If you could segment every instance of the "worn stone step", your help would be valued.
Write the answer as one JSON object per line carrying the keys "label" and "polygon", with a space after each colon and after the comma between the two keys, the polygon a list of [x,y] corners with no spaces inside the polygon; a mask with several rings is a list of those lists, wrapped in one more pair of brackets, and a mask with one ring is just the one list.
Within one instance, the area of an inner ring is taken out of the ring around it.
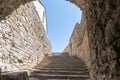
{"label": "worn stone step", "polygon": [[87,71],[63,71],[59,70],[61,71],[48,70],[41,70],[37,71],[32,72],[32,74],[31,75],[36,73],[37,74],[46,74],[44,73],[49,74],[72,74],[77,75],[80,74],[78,75],[82,74],[80,75],[86,74],[84,75],[89,75],[89,72]]}
{"label": "worn stone step", "polygon": [[45,79],[48,80],[80,80],[78,79]]}
{"label": "worn stone step", "polygon": [[44,69],[48,70],[52,69],[53,70],[66,70],[64,69],[69,70],[80,70],[85,69],[89,70],[87,68],[82,66],[80,67],[66,67],[62,66],[64,67],[45,67],[47,68],[41,67],[36,67],[33,69],[38,69],[39,70],[43,69],[46,70]]}
{"label": "worn stone step", "polygon": [[[45,79],[48,80],[91,80],[89,79]],[[31,80],[42,80],[44,79],[40,79],[32,77],[28,79]]]}
{"label": "worn stone step", "polygon": [[46,73],[44,72],[49,73],[57,72],[66,73],[76,73],[89,72],[87,69],[80,70],[74,69],[76,70],[68,69],[63,69],[59,70],[61,69],[57,70],[58,69],[54,70],[54,69],[49,70],[45,69],[40,69],[42,70],[31,71],[34,72],[39,72],[43,73],[41,72]]}
{"label": "worn stone step", "polygon": [[[64,67],[65,66],[54,65],[52,65],[46,68],[53,68],[51,69],[56,68],[86,68],[86,66],[82,66],[76,67],[70,66],[68,65]],[[34,67],[34,69],[43,69],[44,67],[45,66],[41,67]]]}
{"label": "worn stone step", "polygon": [[84,70],[88,70],[88,69],[84,67],[85,68],[42,68],[39,70],[74,70],[72,71],[78,70],[76,71]]}
{"label": "worn stone step", "polygon": [[89,80],[90,76],[89,78],[89,72],[84,62],[81,60],[75,57],[66,55],[56,55],[58,56],[54,56],[46,58],[42,61],[41,62],[39,65],[34,68],[31,74],[31,77],[37,78],[41,80]]}
{"label": "worn stone step", "polygon": [[39,78],[40,79],[44,79],[42,80],[46,79],[44,80],[49,79],[89,79],[89,76],[87,75],[67,75],[53,74],[34,74],[32,75],[30,76],[32,77]]}
{"label": "worn stone step", "polygon": [[89,79],[45,79],[48,80],[91,80]]}

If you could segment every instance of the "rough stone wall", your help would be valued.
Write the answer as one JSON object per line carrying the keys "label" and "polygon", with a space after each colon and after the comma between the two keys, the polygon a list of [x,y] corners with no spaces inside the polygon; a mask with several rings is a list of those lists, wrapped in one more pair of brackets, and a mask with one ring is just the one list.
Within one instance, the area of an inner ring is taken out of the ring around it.
{"label": "rough stone wall", "polygon": [[[88,38],[90,50],[90,54],[91,70],[90,69],[91,78],[94,80],[119,80],[120,78],[120,0],[70,0],[71,1],[81,8],[85,13],[86,17],[86,21],[88,34]],[[79,4],[84,1],[84,3],[83,5]],[[83,7],[84,4],[84,8]]]}
{"label": "rough stone wall", "polygon": [[17,0],[19,1],[13,0],[0,0],[0,67],[4,73],[4,71],[14,71],[25,70],[29,69],[34,66],[41,61],[44,56],[52,54],[51,53],[51,46],[47,36],[47,33],[44,28],[43,24],[40,19],[34,5],[32,1],[26,0]]}
{"label": "rough stone wall", "polygon": [[84,14],[83,13],[82,19],[80,24],[76,23],[78,24],[76,24],[70,39],[69,43],[65,49],[64,48],[64,52],[65,52],[70,55],[72,56],[76,56],[82,59],[83,59],[83,60],[86,64],[88,67],[89,69],[90,65],[90,60],[89,55],[90,57],[89,52],[88,39],[86,27],[86,23]]}
{"label": "rough stone wall", "polygon": [[117,76],[120,74],[119,70],[120,64],[120,0],[99,0],[93,1],[91,0],[87,2],[88,7],[87,5],[86,9],[87,8],[86,12],[87,22],[89,37],[90,46],[91,62],[92,63],[91,66],[92,67],[91,72],[93,74],[93,78],[96,80],[96,79],[101,80],[119,80],[120,78],[120,76]]}

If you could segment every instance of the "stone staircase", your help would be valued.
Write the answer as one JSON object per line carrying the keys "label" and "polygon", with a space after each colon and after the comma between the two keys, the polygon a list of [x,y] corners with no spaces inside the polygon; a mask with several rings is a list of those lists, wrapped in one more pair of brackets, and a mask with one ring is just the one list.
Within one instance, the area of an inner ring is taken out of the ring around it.
{"label": "stone staircase", "polygon": [[53,54],[53,56],[52,57],[48,57],[44,59],[43,60],[39,65],[34,68],[32,72],[30,77],[36,79],[34,78],[38,78],[35,80],[90,80],[89,76],[89,72],[87,68],[86,67],[86,66],[83,61],[75,57],[66,55],[67,54]]}

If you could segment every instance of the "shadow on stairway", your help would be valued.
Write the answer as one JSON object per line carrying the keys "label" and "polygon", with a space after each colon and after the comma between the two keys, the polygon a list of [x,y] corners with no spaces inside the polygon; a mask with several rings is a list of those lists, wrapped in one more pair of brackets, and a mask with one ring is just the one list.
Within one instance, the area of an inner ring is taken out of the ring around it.
{"label": "shadow on stairway", "polygon": [[30,76],[30,77],[35,78],[37,78],[39,80],[90,80],[89,73],[89,72],[84,62],[76,57],[72,56],[68,56],[68,55],[63,53],[61,54],[54,53],[53,56],[44,58],[41,62],[41,63],[36,66],[33,70]]}

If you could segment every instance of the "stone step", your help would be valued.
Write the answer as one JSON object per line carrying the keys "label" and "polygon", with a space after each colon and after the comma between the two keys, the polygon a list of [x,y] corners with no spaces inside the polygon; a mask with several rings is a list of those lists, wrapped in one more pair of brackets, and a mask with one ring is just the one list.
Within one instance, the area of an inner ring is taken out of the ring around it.
{"label": "stone step", "polygon": [[72,56],[62,55],[57,55],[50,57],[46,58],[37,66],[32,70],[31,77],[38,78],[36,79],[43,80],[89,80],[90,76],[89,78],[89,72],[85,64],[82,60],[80,60],[77,58]]}
{"label": "stone step", "polygon": [[72,69],[77,68],[78,69],[79,68],[83,69],[87,67],[86,66],[82,66],[82,65],[78,67],[76,67],[69,65],[65,64],[67,65],[61,66],[62,65],[58,66],[60,65],[55,66],[57,65],[46,66],[48,67],[44,66],[41,67],[37,66],[33,68],[36,69],[42,69],[46,67],[47,68],[53,68],[51,69],[56,68],[74,68]]}
{"label": "stone step", "polygon": [[88,69],[84,67],[85,68],[42,68],[39,70],[71,70],[76,71],[77,70],[78,71],[83,70],[87,70],[88,72]]}
{"label": "stone step", "polygon": [[32,71],[35,72],[75,72],[73,73],[77,72],[76,73],[80,72],[78,73],[83,72],[90,72],[86,69],[39,69],[41,70]]}
{"label": "stone step", "polygon": [[69,79],[67,80],[72,79],[77,79],[82,80],[80,79],[84,80],[89,79],[89,76],[87,75],[74,75],[70,74],[72,75],[68,75],[54,74],[32,74],[31,77],[33,77],[38,78],[43,80],[50,79]]}
{"label": "stone step", "polygon": [[[89,79],[45,79],[48,80],[91,80]],[[31,80],[42,80],[44,79],[40,79],[32,77],[28,79]]]}
{"label": "stone step", "polygon": [[[48,67],[45,67],[51,69],[58,68],[63,68],[70,69],[74,68],[72,69],[76,68],[79,69],[77,68],[86,69],[89,70],[87,68],[83,66],[77,67],[65,66],[66,67],[62,66],[52,66]],[[36,67],[32,69],[38,69],[39,70],[44,69],[44,65],[43,67]],[[61,70],[62,70],[63,69],[61,69]]]}
{"label": "stone step", "polygon": [[45,79],[48,80],[91,80],[89,79]]}
{"label": "stone step", "polygon": [[63,71],[59,70],[61,71],[57,70],[59,71],[49,70],[38,70],[40,71],[35,71],[31,73],[33,74],[37,73],[35,74],[68,74],[81,75],[86,74],[84,75],[89,75],[89,71]]}

